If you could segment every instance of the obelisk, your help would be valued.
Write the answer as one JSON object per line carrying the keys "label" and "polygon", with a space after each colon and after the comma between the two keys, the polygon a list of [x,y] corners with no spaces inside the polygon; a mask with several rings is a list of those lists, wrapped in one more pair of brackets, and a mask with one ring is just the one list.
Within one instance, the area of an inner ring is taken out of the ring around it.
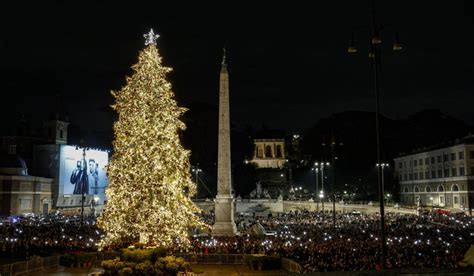
{"label": "obelisk", "polygon": [[219,121],[218,144],[218,150],[217,193],[215,200],[215,222],[213,226],[212,234],[215,236],[231,236],[235,235],[237,231],[234,221],[234,200],[231,191],[231,158],[230,135],[229,95],[229,79],[226,60],[226,53],[224,48],[223,60],[222,60],[220,76],[219,99]]}

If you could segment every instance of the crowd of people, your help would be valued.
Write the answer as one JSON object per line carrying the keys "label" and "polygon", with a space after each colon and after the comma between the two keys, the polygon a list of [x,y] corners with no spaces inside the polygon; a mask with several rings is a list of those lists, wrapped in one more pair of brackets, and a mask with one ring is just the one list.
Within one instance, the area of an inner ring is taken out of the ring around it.
{"label": "crowd of people", "polygon": [[[333,224],[332,214],[316,212],[302,211],[276,215],[247,217],[241,216],[236,219],[237,224],[244,235],[233,238],[196,237],[194,241],[195,251],[206,253],[218,253],[275,254],[293,259],[301,264],[305,272],[326,271],[358,271],[378,269],[381,264],[381,245],[379,231],[379,216],[356,213],[337,214],[335,228]],[[474,239],[473,219],[463,215],[444,215],[431,213],[418,216],[410,214],[386,214],[386,267],[399,269],[406,268],[456,268]],[[265,234],[258,234],[260,228],[265,228]]]}
{"label": "crowd of people", "polygon": [[[247,216],[241,215],[236,217],[236,223],[241,234],[234,237],[213,237],[209,235],[194,235],[192,252],[206,254],[218,253],[223,254],[274,254],[289,258],[301,264],[305,272],[322,271],[355,271],[372,270],[380,267],[381,253],[378,214],[370,215],[358,213],[337,213],[335,226],[330,213],[303,211],[285,213]],[[402,214],[386,214],[386,268],[453,268],[462,260],[465,253],[474,240],[474,222],[472,218],[464,215],[451,215],[431,213],[422,215]],[[0,224],[0,254],[5,257],[26,258],[36,255],[42,256],[73,251],[96,251],[98,242],[103,234],[97,227],[93,217],[82,219],[76,216],[57,216],[24,218]],[[213,214],[202,214],[202,220],[211,225],[214,219]]]}
{"label": "crowd of people", "polygon": [[16,259],[27,259],[33,256],[46,256],[74,251],[95,251],[102,234],[95,224],[95,217],[85,217],[82,221],[80,216],[66,216],[59,214],[45,216],[34,217],[13,218],[0,223],[0,257]]}

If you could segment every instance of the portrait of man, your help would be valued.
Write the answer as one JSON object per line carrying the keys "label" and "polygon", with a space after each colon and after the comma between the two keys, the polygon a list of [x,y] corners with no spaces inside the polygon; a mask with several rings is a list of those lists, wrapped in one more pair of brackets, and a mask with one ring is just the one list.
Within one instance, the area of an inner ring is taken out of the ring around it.
{"label": "portrait of man", "polygon": [[89,183],[87,165],[86,159],[83,157],[82,159],[77,161],[76,166],[76,167],[72,172],[70,178],[70,183],[76,186],[74,188],[73,194],[80,194],[80,195],[89,193]]}
{"label": "portrait of man", "polygon": [[89,168],[88,177],[91,188],[92,189],[91,194],[97,195],[98,193],[99,195],[99,164],[93,159],[89,159]]}

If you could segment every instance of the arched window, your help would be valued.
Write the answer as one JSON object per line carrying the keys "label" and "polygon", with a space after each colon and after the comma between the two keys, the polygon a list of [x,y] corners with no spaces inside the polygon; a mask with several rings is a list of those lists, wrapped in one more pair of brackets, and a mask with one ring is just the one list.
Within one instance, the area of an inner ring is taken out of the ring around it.
{"label": "arched window", "polygon": [[282,154],[281,145],[277,145],[276,148],[276,157],[282,157]]}
{"label": "arched window", "polygon": [[438,192],[444,192],[444,188],[441,184],[439,187],[438,185]]}
{"label": "arched window", "polygon": [[270,145],[267,145],[265,149],[265,157],[270,158],[268,157],[272,158],[273,157],[272,153],[272,149]]}
{"label": "arched window", "polygon": [[425,188],[425,192],[431,192],[431,187],[430,186],[426,186]]}
{"label": "arched window", "polygon": [[404,189],[404,193],[408,193],[408,188],[406,186]]}
{"label": "arched window", "polygon": [[452,187],[452,191],[454,192],[455,191],[459,191],[459,189],[458,185],[454,184]]}
{"label": "arched window", "polygon": [[416,194],[417,192],[418,194],[419,190],[418,186],[415,186],[414,191]]}

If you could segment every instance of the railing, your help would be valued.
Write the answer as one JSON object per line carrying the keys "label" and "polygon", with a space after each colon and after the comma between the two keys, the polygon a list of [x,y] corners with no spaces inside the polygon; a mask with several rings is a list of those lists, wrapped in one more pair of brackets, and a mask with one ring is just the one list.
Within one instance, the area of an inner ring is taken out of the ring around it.
{"label": "railing", "polygon": [[16,275],[30,272],[42,269],[44,268],[58,266],[59,264],[60,255],[56,255],[58,256],[53,256],[26,261],[22,262],[18,262],[1,266],[0,267],[0,275],[5,276],[12,276]]}
{"label": "railing", "polygon": [[282,258],[282,267],[285,271],[299,273],[302,271],[302,268],[300,264],[290,259],[284,258]]}
{"label": "railing", "polygon": [[[244,264],[244,260],[245,254],[194,254],[182,253],[178,253],[173,256],[181,257],[190,263],[211,264]],[[285,258],[281,258],[282,264],[282,268],[286,271],[294,273],[300,273],[302,270],[302,266],[298,263],[290,259]]]}
{"label": "railing", "polygon": [[182,253],[172,254],[177,257],[181,257],[188,262],[192,263],[211,264],[244,264],[244,254],[192,254]]}

